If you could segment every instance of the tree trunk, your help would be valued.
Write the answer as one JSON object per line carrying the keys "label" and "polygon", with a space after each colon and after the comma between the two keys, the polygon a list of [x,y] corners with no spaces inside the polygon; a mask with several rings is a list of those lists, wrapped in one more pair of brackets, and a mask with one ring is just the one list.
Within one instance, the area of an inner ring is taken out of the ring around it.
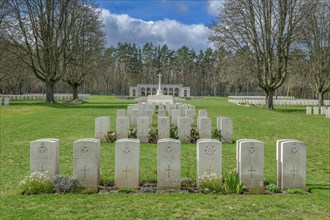
{"label": "tree trunk", "polygon": [[72,86],[73,92],[73,100],[79,99],[78,94],[78,86],[74,85]]}
{"label": "tree trunk", "polygon": [[266,95],[267,93],[265,100],[265,108],[268,110],[274,110],[273,101],[274,91],[272,90],[268,90],[267,92],[266,90]]}
{"label": "tree trunk", "polygon": [[322,92],[318,92],[318,104],[319,106],[323,106],[324,104],[324,93]]}
{"label": "tree trunk", "polygon": [[47,81],[45,81],[46,91],[46,103],[55,103],[54,94],[54,90],[53,92],[54,87],[54,83],[50,81],[45,80]]}

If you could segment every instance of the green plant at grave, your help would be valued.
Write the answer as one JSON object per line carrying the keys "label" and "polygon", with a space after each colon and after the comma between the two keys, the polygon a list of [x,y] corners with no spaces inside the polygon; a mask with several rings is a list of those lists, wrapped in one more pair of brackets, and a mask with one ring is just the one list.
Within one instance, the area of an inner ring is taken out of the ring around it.
{"label": "green plant at grave", "polygon": [[158,139],[158,129],[157,129],[154,131],[150,129],[149,131],[148,142],[151,143],[156,144]]}
{"label": "green plant at grave", "polygon": [[287,193],[292,194],[297,194],[301,195],[305,193],[304,190],[301,189],[291,188],[287,190]]}
{"label": "green plant at grave", "polygon": [[238,174],[236,171],[231,171],[233,172],[228,172],[224,173],[223,177],[224,187],[223,185],[225,193],[242,193],[245,187],[243,183],[240,182]]}
{"label": "green plant at grave", "polygon": [[107,134],[106,138],[107,142],[108,142],[112,143],[116,141],[116,131],[109,131]]}
{"label": "green plant at grave", "polygon": [[273,184],[268,184],[270,185],[267,185],[264,187],[265,189],[274,193],[279,193],[280,191],[279,187],[277,185]]}
{"label": "green plant at grave", "polygon": [[190,143],[195,144],[199,138],[199,134],[198,131],[196,131],[193,127],[190,132]]}
{"label": "green plant at grave", "polygon": [[213,131],[212,129],[212,133],[211,136],[212,134],[212,139],[216,139],[221,141],[221,136],[222,138],[221,133],[221,131],[216,129],[214,129]]}
{"label": "green plant at grave", "polygon": [[130,193],[134,193],[137,191],[134,189],[126,188],[125,188],[118,189],[118,192],[121,193],[129,194]]}
{"label": "green plant at grave", "polygon": [[128,138],[137,138],[137,129],[135,128],[131,128],[129,129]]}
{"label": "green plant at grave", "polygon": [[171,126],[170,131],[170,138],[177,139],[179,139],[178,131],[178,127],[176,126]]}
{"label": "green plant at grave", "polygon": [[206,173],[199,178],[200,184],[200,190],[201,192],[206,194],[213,193],[223,193],[224,191],[222,178],[217,176],[215,173],[208,174]]}
{"label": "green plant at grave", "polygon": [[264,186],[265,186],[269,185],[273,183],[273,180],[269,178],[264,178]]}
{"label": "green plant at grave", "polygon": [[57,175],[52,178],[52,180],[53,184],[55,193],[61,194],[68,193],[72,193],[77,192],[80,186],[78,181],[74,178],[72,176],[64,175]]}
{"label": "green plant at grave", "polygon": [[28,195],[36,194],[49,193],[53,193],[54,188],[52,180],[42,172],[34,172],[30,175],[25,177],[19,184],[19,186],[21,190],[21,194]]}

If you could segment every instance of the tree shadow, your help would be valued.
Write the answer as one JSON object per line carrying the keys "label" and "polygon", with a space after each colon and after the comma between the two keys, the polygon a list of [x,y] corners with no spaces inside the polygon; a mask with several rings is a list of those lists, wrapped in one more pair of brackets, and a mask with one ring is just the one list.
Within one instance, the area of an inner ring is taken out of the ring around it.
{"label": "tree shadow", "polygon": [[82,104],[77,105],[73,105],[61,103],[53,103],[49,104],[42,102],[37,102],[39,101],[33,102],[29,101],[27,102],[21,101],[19,102],[11,103],[12,106],[42,106],[51,108],[64,109],[90,109],[94,108],[105,109],[117,109],[124,108],[126,109],[128,104],[130,104],[131,103],[115,102],[111,102],[111,104],[106,102],[86,102]]}
{"label": "tree shadow", "polygon": [[276,109],[276,107],[274,111],[276,112],[283,113],[304,113],[307,111],[304,109],[298,108],[282,109]]}
{"label": "tree shadow", "polygon": [[308,188],[311,190],[315,189],[324,190],[330,190],[330,184],[307,184]]}

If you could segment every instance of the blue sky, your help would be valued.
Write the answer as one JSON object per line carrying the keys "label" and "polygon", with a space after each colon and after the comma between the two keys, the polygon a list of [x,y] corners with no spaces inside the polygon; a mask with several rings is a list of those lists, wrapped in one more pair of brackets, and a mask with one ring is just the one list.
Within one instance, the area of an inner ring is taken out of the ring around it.
{"label": "blue sky", "polygon": [[189,1],[169,0],[96,0],[102,10],[102,15],[107,42],[107,46],[115,46],[119,42],[127,42],[134,43],[142,47],[145,43],[150,42],[161,45],[165,43],[172,49],[176,49],[185,45],[198,51],[213,46],[207,39],[210,30],[208,26],[217,15],[222,0],[191,0]]}

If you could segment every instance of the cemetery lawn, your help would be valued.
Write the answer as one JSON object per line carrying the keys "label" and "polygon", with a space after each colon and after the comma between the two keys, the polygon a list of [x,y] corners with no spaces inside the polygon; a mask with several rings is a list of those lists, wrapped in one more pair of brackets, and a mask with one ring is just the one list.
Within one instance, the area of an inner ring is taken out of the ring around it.
{"label": "cemetery lawn", "polygon": [[[60,165],[61,174],[73,175],[73,142],[81,138],[94,137],[94,123],[96,116],[111,115],[111,129],[115,130],[115,117],[117,109],[124,109],[134,101],[120,99],[110,96],[94,96],[83,104],[78,106],[70,106],[59,103],[47,105],[39,101],[12,101],[9,107],[1,107],[0,113],[1,187],[1,219],[161,219],[330,219],[330,120],[326,119],[324,115],[305,115],[305,107],[276,107],[276,111],[268,111],[260,107],[246,107],[229,104],[226,98],[218,97],[210,97],[187,101],[191,104],[196,106],[196,113],[201,109],[206,109],[212,120],[212,128],[216,128],[216,116],[227,116],[233,119],[235,140],[248,138],[260,140],[265,143],[265,179],[275,182],[276,173],[275,141],[279,139],[295,139],[305,142],[307,147],[307,187],[312,192],[301,195],[284,193],[269,195],[235,195],[189,194],[178,193],[168,194],[72,194],[60,195],[50,194],[27,196],[20,195],[19,183],[25,176],[29,175],[29,151],[30,141],[48,137],[59,139],[61,148]],[[141,144],[140,173],[141,181],[156,180],[157,153],[155,144]],[[114,181],[114,143],[101,143],[101,181]],[[182,144],[182,178],[187,177],[195,179],[196,165],[196,144]],[[223,144],[223,171],[232,171],[235,167],[235,144]]]}

